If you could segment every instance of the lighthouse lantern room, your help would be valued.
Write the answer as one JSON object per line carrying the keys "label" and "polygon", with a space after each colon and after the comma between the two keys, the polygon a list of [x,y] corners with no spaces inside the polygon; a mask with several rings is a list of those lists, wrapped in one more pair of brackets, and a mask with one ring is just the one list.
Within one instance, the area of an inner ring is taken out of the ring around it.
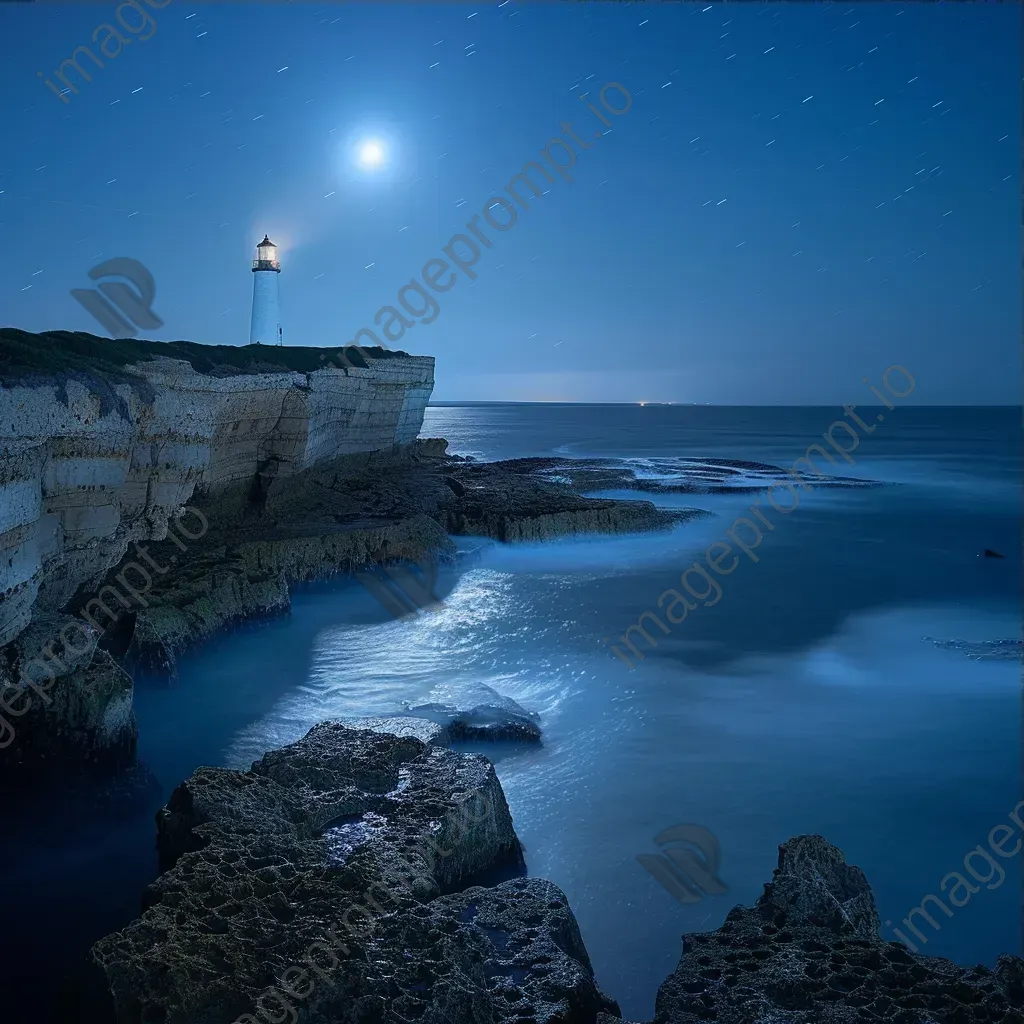
{"label": "lighthouse lantern room", "polygon": [[280,320],[278,278],[281,268],[275,245],[266,234],[257,247],[257,257],[252,264],[254,283],[250,338],[250,344],[283,344],[283,334]]}

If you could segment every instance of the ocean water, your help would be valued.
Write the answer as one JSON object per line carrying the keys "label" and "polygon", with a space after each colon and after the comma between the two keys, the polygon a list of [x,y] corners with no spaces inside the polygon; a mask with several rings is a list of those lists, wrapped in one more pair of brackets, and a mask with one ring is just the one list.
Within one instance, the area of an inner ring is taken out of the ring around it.
{"label": "ocean water", "polygon": [[[532,874],[552,879],[568,894],[601,985],[634,1021],[651,1018],[656,990],[678,961],[682,933],[717,928],[732,905],[754,901],[775,867],[778,844],[798,833],[821,833],[867,873],[882,914],[894,927],[978,847],[1021,800],[1020,661],[996,657],[993,641],[1021,639],[1020,409],[859,409],[875,427],[839,470],[882,486],[802,492],[799,508],[785,516],[760,503],[774,527],[707,600],[629,666],[611,653],[604,638],[619,638],[758,498],[758,494],[620,494],[715,513],[660,534],[582,537],[510,547],[467,537],[458,542],[469,557],[441,573],[439,607],[397,621],[352,579],[297,592],[290,617],[227,635],[183,659],[176,688],[138,685],[139,753],[159,782],[145,811],[125,820],[19,826],[5,838],[0,929],[18,939],[4,966],[41,1000],[94,939],[136,916],[141,888],[156,872],[151,813],[199,763],[245,767],[265,750],[293,741],[319,719],[391,713],[424,703],[473,704],[502,695],[539,714],[545,740],[540,747],[475,746],[495,761]],[[789,465],[841,415],[841,409],[648,406],[475,405],[429,407],[422,435],[448,437],[453,452],[481,459],[550,455],[622,460],[650,477],[672,478],[686,458],[733,458]],[[1021,948],[1021,858],[1016,856],[995,872],[918,947],[961,963],[987,963]],[[656,834],[682,822],[701,825],[718,838],[722,892],[680,904],[636,859],[657,852]],[[986,547],[1005,554],[1002,560],[977,557]]]}

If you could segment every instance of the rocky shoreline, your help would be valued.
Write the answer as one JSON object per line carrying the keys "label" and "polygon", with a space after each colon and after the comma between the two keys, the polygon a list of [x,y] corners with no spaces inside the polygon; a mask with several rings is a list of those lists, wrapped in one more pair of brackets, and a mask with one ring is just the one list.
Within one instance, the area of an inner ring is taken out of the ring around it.
{"label": "rocky shoreline", "polygon": [[[201,767],[175,791],[156,819],[163,872],[145,893],[141,918],[92,947],[99,981],[88,1003],[88,1020],[103,1024],[247,1024],[288,1020],[311,1024],[418,1021],[428,1024],[612,1024],[621,1017],[617,1004],[600,989],[565,894],[548,881],[525,877],[521,847],[494,767],[483,755],[452,752],[444,729],[433,722],[405,719],[364,723],[368,729],[321,722],[300,741],[265,755],[246,772]],[[753,907],[734,907],[719,930],[685,935],[679,965],[659,990],[653,1024],[1019,1024],[1024,1003],[1024,959],[1002,955],[994,968],[964,968],[882,939],[872,892],[862,872],[820,836],[797,836],[780,846],[777,871]]]}
{"label": "rocky shoreline", "polygon": [[[131,637],[122,636],[125,656],[130,665],[172,673],[179,652],[238,621],[287,611],[291,584],[325,579],[376,564],[399,562],[426,563],[451,559],[456,551],[450,536],[480,536],[504,542],[541,540],[587,532],[608,533],[659,530],[703,513],[697,510],[668,511],[647,502],[582,497],[573,486],[502,463],[480,463],[447,454],[447,441],[429,438],[394,450],[331,460],[296,477],[261,479],[257,494],[252,488],[228,490],[211,502],[195,501],[209,521],[209,529],[168,574],[157,578],[146,596],[148,607],[136,614]],[[176,553],[166,541],[148,548],[153,559],[163,564]],[[109,583],[123,570],[121,565],[110,572]]]}
{"label": "rocky shoreline", "polygon": [[[655,481],[616,461],[533,458],[487,463],[449,454],[444,439],[421,439],[405,445],[325,459],[300,472],[286,473],[271,459],[251,478],[207,491],[197,486],[187,506],[170,515],[162,539],[133,544],[105,573],[81,586],[60,609],[34,606],[30,626],[0,650],[0,702],[18,731],[15,742],[0,741],[0,767],[23,793],[26,785],[108,774],[133,763],[137,730],[131,708],[134,675],[173,679],[180,654],[239,624],[289,613],[293,586],[393,563],[435,564],[455,557],[454,536],[478,536],[505,543],[533,542],[586,533],[608,534],[664,530],[710,513],[691,508],[665,509],[648,500],[585,496],[585,492],[618,491],[692,493],[756,491],[785,474],[776,466],[728,460],[679,459],[673,476]],[[11,696],[33,661],[49,674],[45,684],[12,700]],[[862,480],[829,477],[825,487],[871,486]]]}
{"label": "rocky shoreline", "polygon": [[[485,463],[449,454],[442,439],[416,440],[432,381],[432,360],[395,354],[365,367],[336,366],[318,349],[279,353],[215,352],[181,342],[170,360],[138,343],[99,346],[87,336],[37,338],[0,332],[0,360],[2,543],[7,568],[0,605],[0,794],[46,817],[59,807],[69,822],[152,804],[155,781],[137,761],[133,675],[174,677],[181,653],[239,624],[288,613],[295,585],[402,562],[428,565],[455,557],[454,537],[477,536],[508,544],[569,536],[665,530],[709,513],[605,496],[610,492],[677,495],[759,491],[787,474],[773,465],[726,459],[621,460],[534,458]],[[484,1024],[612,1024],[622,1016],[613,998],[601,990],[566,895],[547,880],[527,877],[522,847],[494,767],[486,757],[450,750],[454,741],[540,743],[537,717],[517,707],[481,704],[466,709],[429,704],[398,717],[316,725],[301,741],[263,755],[248,771],[201,767],[176,789],[156,817],[160,875],[145,889],[139,919],[94,943],[90,970],[67,1007],[94,1024]],[[684,936],[680,964],[659,990],[653,1024],[1024,1024],[1024,960],[1003,955],[994,968],[962,968],[882,940],[871,890],[861,872],[820,836],[797,836],[780,846],[778,869],[753,908],[736,907],[716,932]],[[33,802],[32,788],[56,782],[62,802]],[[870,481],[831,477],[815,486],[863,487]]]}
{"label": "rocky shoreline", "polygon": [[[134,673],[173,678],[181,653],[238,624],[289,612],[291,587],[386,563],[434,563],[454,557],[453,536],[481,536],[504,542],[536,541],[587,532],[610,533],[661,530],[705,513],[695,509],[665,510],[646,500],[627,501],[581,495],[573,485],[551,474],[550,460],[485,463],[448,455],[446,441],[436,439],[325,460],[299,473],[280,474],[276,465],[267,465],[252,479],[192,496],[183,516],[171,516],[163,539],[133,545],[104,575],[80,588],[59,611],[34,606],[30,625],[0,651],[0,701],[18,735],[0,739],[0,768],[23,794],[26,785],[114,772],[133,763],[137,730],[131,707]],[[26,690],[25,678],[39,685]]]}
{"label": "rocky shoreline", "polygon": [[[648,500],[586,495],[604,492],[695,494],[757,491],[786,475],[779,467],[738,460],[687,458],[648,461],[645,469],[614,459],[519,458],[490,464],[448,454],[446,440],[417,439],[433,383],[433,359],[400,352],[221,346],[104,339],[72,332],[30,333],[0,328],[0,770],[10,783],[0,794],[21,798],[33,787],[113,774],[134,764],[138,728],[132,710],[134,675],[173,678],[181,653],[238,624],[289,613],[294,585],[397,563],[433,564],[454,557],[453,536],[480,536],[504,543],[533,542],[583,533],[612,534],[659,530],[708,514],[698,509],[663,509]],[[866,486],[864,481],[831,477],[825,486]]]}

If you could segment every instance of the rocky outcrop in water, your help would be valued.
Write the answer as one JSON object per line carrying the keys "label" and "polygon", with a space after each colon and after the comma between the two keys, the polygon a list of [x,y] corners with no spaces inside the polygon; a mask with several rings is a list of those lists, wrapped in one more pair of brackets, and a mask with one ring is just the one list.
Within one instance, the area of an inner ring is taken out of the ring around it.
{"label": "rocky outcrop in water", "polygon": [[879,938],[881,924],[869,884],[860,868],[847,865],[841,851],[818,836],[800,836],[780,845],[778,867],[753,908],[735,907],[717,931],[684,935],[681,962],[658,992],[654,1024],[876,1024],[1021,1024],[1024,1018],[1024,959],[1003,955],[993,970],[982,966],[966,969],[942,958],[916,955],[901,943]]}
{"label": "rocky outcrop in water", "polygon": [[[36,617],[18,637],[0,651],[0,742],[0,761],[5,783],[0,789],[0,802],[16,797],[21,781],[42,778],[73,779],[83,774],[109,775],[133,764],[138,730],[132,707],[133,680],[108,652],[98,648],[96,634],[70,615],[55,614]],[[31,686],[18,685],[27,677]]]}
{"label": "rocky outcrop in water", "polygon": [[[581,1023],[614,1006],[599,991],[573,915],[562,892],[548,882],[524,879],[520,844],[493,767],[485,758],[427,745],[419,740],[321,723],[297,743],[266,755],[248,773],[203,767],[178,788],[158,818],[158,845],[166,871],[145,894],[146,909],[139,921],[95,944],[94,957],[106,975],[117,1024],[155,1020],[171,1024],[225,1024],[301,1009],[308,1022],[389,1020],[514,1022],[529,1019]],[[513,877],[491,889],[474,885],[497,871]]]}
{"label": "rocky outcrop in water", "polygon": [[[630,490],[650,493],[679,494],[755,493],[765,491],[775,482],[785,482],[792,479],[786,470],[774,465],[746,460],[679,456],[634,460],[615,458],[598,459],[534,458],[515,459],[496,464],[505,472],[527,474],[565,483],[580,491]],[[846,489],[881,486],[877,481],[828,473],[815,478],[814,487]]]}
{"label": "rocky outcrop in water", "polygon": [[499,694],[490,687],[480,687],[482,700],[464,707],[435,703],[411,707],[407,713],[413,720],[424,719],[440,724],[451,742],[494,742],[539,743],[542,737],[538,714],[527,710],[510,698]]}
{"label": "rocky outcrop in water", "polygon": [[[247,772],[202,768],[176,790],[158,817],[158,843],[165,871],[147,891],[141,918],[92,948],[106,985],[100,1002],[87,1010],[96,1024],[239,1024],[300,1019],[305,1024],[419,1021],[425,1024],[616,1024],[620,1010],[600,989],[565,894],[548,881],[524,878],[521,848],[491,762],[422,741],[447,742],[435,723],[398,719],[401,736],[322,722],[297,743],[266,755]],[[680,964],[659,991],[654,1024],[1020,1024],[1024,993],[1024,959],[1004,955],[993,970],[913,954],[899,943],[881,941],[873,897],[864,875],[820,836],[799,836],[780,846],[778,868],[753,908],[736,907],[715,932],[685,935]]]}
{"label": "rocky outcrop in water", "polygon": [[[236,621],[283,612],[290,606],[290,586],[384,563],[432,563],[453,557],[455,550],[448,534],[484,536],[499,540],[536,539],[577,533],[664,529],[698,512],[657,509],[652,503],[582,497],[565,484],[502,470],[502,464],[479,464],[446,454],[447,441],[426,438],[396,449],[332,459],[306,472],[285,478],[268,473],[255,494],[250,486],[233,486],[197,503],[208,525],[205,534],[180,553],[169,540],[147,548],[152,560],[168,570],[162,575],[154,571],[145,602],[123,625],[120,645],[130,666],[172,673],[179,653]],[[113,585],[124,565],[113,571],[105,582]]]}
{"label": "rocky outcrop in water", "polygon": [[[435,563],[455,553],[449,535],[476,535],[504,542],[540,541],[580,533],[616,533],[665,529],[706,512],[580,494],[611,487],[696,491],[741,486],[749,474],[782,474],[773,467],[719,460],[678,459],[674,478],[659,485],[614,460],[521,459],[487,464],[448,455],[445,440],[416,440],[433,381],[433,359],[393,352],[221,346],[102,339],[63,331],[37,336],[4,328],[0,333],[0,585],[0,744],[0,770],[19,788],[57,774],[119,766],[134,755],[135,724],[126,669],[173,676],[180,652],[237,623],[288,611],[294,584],[394,563]],[[37,657],[15,641],[30,626],[51,633],[34,680],[25,667]],[[463,736],[482,735],[478,723],[464,722]],[[536,738],[524,721],[517,738]],[[54,648],[75,648],[71,662]]]}
{"label": "rocky outcrop in water", "polygon": [[[660,509],[648,502],[583,497],[565,483],[447,455],[445,441],[434,439],[327,459],[299,472],[284,472],[276,461],[264,463],[253,476],[212,489],[193,491],[185,514],[169,516],[165,537],[135,545],[104,575],[79,588],[62,609],[78,617],[75,629],[103,654],[93,673],[109,671],[119,680],[124,675],[108,655],[130,671],[173,676],[180,653],[236,623],[289,611],[293,585],[390,563],[435,563],[455,555],[449,534],[478,535],[505,541],[547,538],[581,532],[615,532],[664,529],[700,512]],[[17,743],[0,744],[0,768],[35,780],[33,753],[37,736],[49,743],[75,732],[55,707],[38,698],[22,706]],[[95,733],[67,747],[62,761],[71,768],[81,745],[101,747],[109,734]],[[78,682],[58,673],[67,686]],[[10,679],[19,678],[13,659]],[[115,691],[114,681],[100,692]]]}

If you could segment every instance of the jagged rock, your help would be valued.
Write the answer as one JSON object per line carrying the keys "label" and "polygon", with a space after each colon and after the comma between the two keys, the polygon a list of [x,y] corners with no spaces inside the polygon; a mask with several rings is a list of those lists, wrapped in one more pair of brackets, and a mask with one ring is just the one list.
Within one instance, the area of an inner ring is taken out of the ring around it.
{"label": "jagged rock", "polygon": [[[391,918],[374,947],[376,958],[371,970],[360,980],[364,1003],[360,1009],[372,1020],[402,1019],[451,1024],[490,1021],[496,1024],[593,1024],[599,1011],[619,1015],[619,1007],[599,990],[574,916],[562,891],[546,880],[521,878],[504,882],[492,888],[474,887],[461,893],[436,899],[408,923]],[[354,1013],[332,1018],[340,1022],[355,1021]]]}
{"label": "jagged rock", "polygon": [[450,456],[447,451],[449,443],[446,439],[440,438],[420,438],[418,444],[420,457],[427,458],[449,458],[462,462],[462,458],[458,456]]}
{"label": "jagged rock", "polygon": [[514,460],[510,463],[477,463],[452,467],[452,474],[464,487],[464,494],[447,506],[446,526],[452,534],[486,536],[504,542],[538,541],[571,534],[636,532],[667,529],[679,522],[708,515],[700,509],[662,509],[647,501],[629,501],[582,497],[568,483],[544,473],[546,460],[538,460],[537,473],[532,473],[521,463],[531,463],[536,460]]}
{"label": "jagged rock", "polygon": [[[662,510],[649,503],[581,498],[569,487],[529,474],[521,467],[499,472],[445,455],[446,441],[430,438],[401,448],[342,456],[292,476],[268,478],[255,510],[247,485],[235,485],[192,499],[208,529],[182,553],[173,538],[148,545],[147,555],[155,567],[145,589],[145,604],[107,597],[118,623],[103,615],[106,640],[130,668],[173,677],[178,656],[189,647],[237,623],[288,612],[292,583],[325,578],[382,563],[417,563],[454,560],[457,553],[448,533],[486,535],[500,540],[537,539],[589,531],[659,530],[691,515],[704,515],[696,510]],[[107,595],[114,593],[130,559],[126,559],[103,580]],[[449,484],[458,474],[463,479],[461,497]]]}
{"label": "jagged rock", "polygon": [[[269,524],[251,525],[232,543],[220,534],[228,532],[221,524],[211,525],[211,547],[200,547],[164,578],[156,577],[151,591],[146,594],[147,606],[133,613],[134,626],[123,658],[130,668],[173,677],[180,653],[236,624],[287,613],[291,606],[290,587],[291,583],[328,578],[379,561],[449,557],[455,548],[437,522],[423,515],[393,523],[340,528],[334,523],[330,532],[315,532],[309,536],[294,536]],[[159,564],[166,565],[174,546],[150,546],[150,556]]]}
{"label": "jagged rock", "polygon": [[0,775],[4,781],[0,799],[26,793],[29,789],[59,779],[72,783],[78,778],[108,775],[133,763],[138,729],[132,707],[133,679],[105,651],[98,648],[96,631],[71,615],[37,615],[26,629],[0,652]]}
{"label": "jagged rock", "polygon": [[322,722],[297,743],[266,755],[247,772],[202,768],[176,790],[158,818],[158,844],[165,872],[147,889],[144,915],[129,927],[96,943],[92,954],[105,973],[120,1024],[160,1019],[167,1024],[225,1024],[274,1003],[266,993],[290,967],[306,966],[310,948],[323,971],[301,1003],[310,1022],[356,1022],[375,1018],[383,999],[421,1008],[420,1020],[512,1020],[527,1002],[550,1022],[591,1022],[598,1006],[612,1006],[599,995],[566,898],[547,882],[509,883],[491,890],[474,890],[476,913],[469,912],[470,894],[444,898],[498,867],[522,874],[522,853],[494,767],[484,758],[426,745],[418,740]]}
{"label": "jagged rock", "polygon": [[960,967],[947,960],[912,954],[903,944],[879,938],[880,923],[871,890],[861,869],[847,865],[841,851],[818,836],[797,836],[780,846],[778,867],[753,908],[735,907],[717,932],[685,934],[680,964],[659,990],[653,1024],[879,1024],[1021,1024],[1024,1020],[1024,959],[1002,956],[994,969]]}
{"label": "jagged rock", "polygon": [[[486,759],[429,745],[416,739],[322,722],[297,743],[265,755],[248,773],[203,767],[177,789],[157,819],[163,874],[147,890],[140,920],[95,944],[92,957],[106,984],[82,993],[94,1001],[80,1007],[95,1024],[252,1024],[275,1019],[315,1024],[359,1024],[403,1020],[434,1024],[622,1024],[618,1006],[600,991],[572,912],[561,890],[545,880],[507,877],[489,887],[480,880],[498,870],[522,876],[522,853],[494,768]],[[1024,959],[1001,956],[993,970],[913,954],[900,943],[882,941],[873,896],[863,873],[820,836],[798,836],[780,846],[778,868],[753,908],[735,907],[716,932],[685,935],[680,965],[659,990],[653,1024],[1022,1024]],[[399,717],[395,724],[435,735],[425,722]]]}

